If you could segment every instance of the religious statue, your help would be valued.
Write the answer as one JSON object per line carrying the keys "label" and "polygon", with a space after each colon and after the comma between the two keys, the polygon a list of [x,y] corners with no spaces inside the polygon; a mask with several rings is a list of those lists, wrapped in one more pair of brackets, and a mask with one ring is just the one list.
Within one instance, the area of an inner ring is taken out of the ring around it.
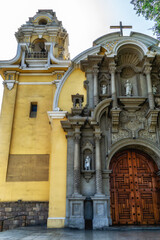
{"label": "religious statue", "polygon": [[84,165],[84,169],[87,170],[91,170],[91,158],[87,155],[85,159]]}
{"label": "religious statue", "polygon": [[129,82],[129,80],[127,80],[125,85],[126,93],[125,95],[127,96],[131,96],[132,94],[132,83]]}
{"label": "religious statue", "polygon": [[103,95],[106,94],[107,86],[106,85],[102,85],[101,90],[101,91]]}
{"label": "religious statue", "polygon": [[156,94],[157,92],[157,88],[153,83],[152,90],[153,94]]}

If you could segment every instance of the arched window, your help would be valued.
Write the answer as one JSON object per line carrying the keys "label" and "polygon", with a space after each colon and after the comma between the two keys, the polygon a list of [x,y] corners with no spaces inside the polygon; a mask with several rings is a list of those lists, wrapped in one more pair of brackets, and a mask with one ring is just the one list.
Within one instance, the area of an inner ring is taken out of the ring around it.
{"label": "arched window", "polygon": [[40,19],[38,23],[40,25],[47,25],[47,20],[45,19]]}

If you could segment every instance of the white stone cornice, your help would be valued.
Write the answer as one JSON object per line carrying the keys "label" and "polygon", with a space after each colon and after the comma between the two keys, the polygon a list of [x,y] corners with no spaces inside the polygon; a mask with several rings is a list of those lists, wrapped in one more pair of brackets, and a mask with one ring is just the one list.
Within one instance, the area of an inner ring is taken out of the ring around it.
{"label": "white stone cornice", "polygon": [[52,119],[62,119],[66,117],[67,111],[62,111],[58,110],[58,109],[57,107],[57,111],[49,111],[47,112],[48,116],[50,122],[52,122]]}
{"label": "white stone cornice", "polygon": [[53,84],[52,80],[51,82],[19,82],[19,85],[52,85]]}

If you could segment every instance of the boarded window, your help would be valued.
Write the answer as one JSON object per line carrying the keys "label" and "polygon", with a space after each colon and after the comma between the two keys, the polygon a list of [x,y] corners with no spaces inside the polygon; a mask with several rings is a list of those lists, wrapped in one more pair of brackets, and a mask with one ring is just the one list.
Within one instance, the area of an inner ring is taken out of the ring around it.
{"label": "boarded window", "polygon": [[31,102],[30,111],[30,118],[36,118],[37,114],[37,103],[35,102]]}

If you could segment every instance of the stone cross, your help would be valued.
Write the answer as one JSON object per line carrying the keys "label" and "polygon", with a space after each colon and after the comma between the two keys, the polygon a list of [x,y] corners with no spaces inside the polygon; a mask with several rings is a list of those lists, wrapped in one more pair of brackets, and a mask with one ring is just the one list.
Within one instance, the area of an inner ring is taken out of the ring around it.
{"label": "stone cross", "polygon": [[120,22],[120,26],[110,26],[110,29],[120,28],[120,36],[123,36],[123,30],[124,28],[129,29],[133,27],[129,25],[125,26],[123,26],[121,20]]}

